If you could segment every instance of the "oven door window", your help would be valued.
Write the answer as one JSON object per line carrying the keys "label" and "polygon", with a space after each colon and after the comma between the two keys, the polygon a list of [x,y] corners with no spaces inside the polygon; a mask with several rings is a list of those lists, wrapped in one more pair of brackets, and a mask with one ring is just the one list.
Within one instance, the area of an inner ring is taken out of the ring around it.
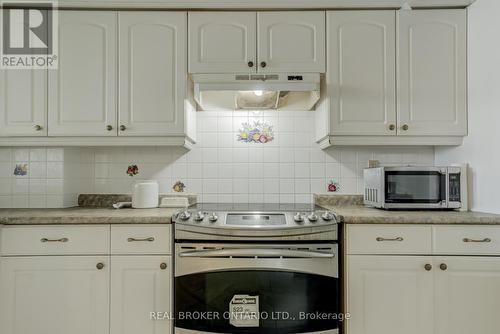
{"label": "oven door window", "polygon": [[387,203],[437,203],[446,200],[446,176],[436,171],[387,171],[385,175],[386,184],[385,185],[385,199]]}
{"label": "oven door window", "polygon": [[[339,322],[337,318],[339,310],[339,290],[337,278],[311,274],[280,271],[246,270],[240,271],[228,271],[199,273],[176,277],[175,282],[176,286],[175,293],[175,327],[204,332],[221,333],[271,333],[275,334],[316,332],[339,328]],[[259,313],[259,320],[258,327],[234,327],[229,320],[229,305],[235,295],[258,296]],[[205,314],[206,318],[199,318]]]}

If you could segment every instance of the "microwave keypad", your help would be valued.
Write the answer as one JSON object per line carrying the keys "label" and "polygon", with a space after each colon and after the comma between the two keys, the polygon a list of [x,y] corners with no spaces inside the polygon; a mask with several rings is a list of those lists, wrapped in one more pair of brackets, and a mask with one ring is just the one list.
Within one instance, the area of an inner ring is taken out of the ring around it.
{"label": "microwave keypad", "polygon": [[461,174],[458,173],[454,174],[449,174],[449,201],[452,202],[460,202],[461,198],[460,193],[460,175]]}

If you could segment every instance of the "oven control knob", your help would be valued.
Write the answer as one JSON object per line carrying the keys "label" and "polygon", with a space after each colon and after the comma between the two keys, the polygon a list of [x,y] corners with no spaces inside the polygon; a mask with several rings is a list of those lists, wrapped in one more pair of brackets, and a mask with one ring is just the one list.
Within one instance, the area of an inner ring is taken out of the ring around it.
{"label": "oven control knob", "polygon": [[296,223],[300,223],[304,222],[304,215],[302,213],[298,212],[294,215],[294,220]]}
{"label": "oven control knob", "polygon": [[323,216],[321,216],[323,220],[327,221],[331,221],[331,220],[335,219],[335,215],[331,212],[330,211],[326,211],[321,215]]}
{"label": "oven control knob", "polygon": [[191,217],[191,213],[190,212],[186,210],[187,211],[184,211],[178,214],[178,218],[184,221],[186,221]]}
{"label": "oven control knob", "polygon": [[194,219],[195,221],[199,222],[203,221],[203,220],[205,217],[202,211],[200,211],[195,214]]}
{"label": "oven control knob", "polygon": [[218,217],[214,211],[208,218],[210,222],[216,222],[218,219]]}
{"label": "oven control knob", "polygon": [[317,221],[318,220],[318,216],[314,211],[309,215],[307,216],[309,217],[307,217],[309,221],[313,223]]}

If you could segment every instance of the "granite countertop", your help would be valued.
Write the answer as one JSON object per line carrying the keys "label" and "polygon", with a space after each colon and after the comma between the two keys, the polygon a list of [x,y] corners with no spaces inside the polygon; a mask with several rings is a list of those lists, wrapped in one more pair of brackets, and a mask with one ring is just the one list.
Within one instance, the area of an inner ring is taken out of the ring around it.
{"label": "granite countertop", "polygon": [[170,224],[172,215],[181,209],[174,208],[136,209],[122,209],[87,207],[74,207],[76,208],[52,209],[0,209],[0,224],[7,225],[37,225],[60,224]]}
{"label": "granite countertop", "polygon": [[345,224],[463,224],[471,224],[500,225],[500,215],[476,212],[446,211],[418,210],[420,211],[389,211],[366,207],[362,205],[362,196],[315,195],[314,200],[317,205],[336,212]]}

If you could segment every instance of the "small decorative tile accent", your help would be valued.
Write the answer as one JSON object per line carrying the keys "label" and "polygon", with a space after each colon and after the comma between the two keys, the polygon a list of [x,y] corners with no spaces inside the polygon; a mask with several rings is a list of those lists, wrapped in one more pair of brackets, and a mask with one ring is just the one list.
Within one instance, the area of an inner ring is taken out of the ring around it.
{"label": "small decorative tile accent", "polygon": [[135,175],[139,174],[139,169],[137,165],[129,165],[126,172],[130,177],[134,177]]}
{"label": "small decorative tile accent", "polygon": [[339,183],[334,180],[330,180],[330,182],[328,184],[328,192],[338,192],[340,190],[340,186]]}
{"label": "small decorative tile accent", "polygon": [[273,126],[266,122],[256,121],[251,126],[249,122],[242,123],[242,127],[239,131],[239,133],[236,140],[249,143],[260,143],[264,144],[273,140],[274,138],[274,133]]}
{"label": "small decorative tile accent", "polygon": [[184,182],[178,181],[174,184],[173,189],[176,192],[184,192],[185,186]]}
{"label": "small decorative tile accent", "polygon": [[16,164],[14,171],[14,175],[17,176],[26,176],[28,172],[28,165],[26,164]]}

